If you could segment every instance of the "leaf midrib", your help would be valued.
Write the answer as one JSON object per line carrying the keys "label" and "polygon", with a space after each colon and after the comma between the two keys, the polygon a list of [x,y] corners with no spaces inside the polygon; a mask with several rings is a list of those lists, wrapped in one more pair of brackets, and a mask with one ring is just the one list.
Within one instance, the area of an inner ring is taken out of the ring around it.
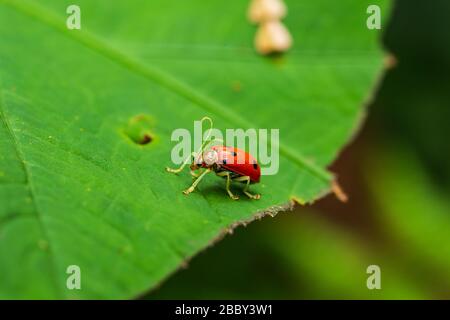
{"label": "leaf midrib", "polygon": [[[89,32],[82,30],[69,31],[65,26],[63,19],[50,10],[34,2],[27,1],[5,0],[11,7],[24,14],[52,27],[89,48],[99,53],[120,65],[152,81],[189,100],[205,110],[215,114],[234,124],[245,128],[256,127],[250,122],[228,108],[197,91],[187,84],[177,79],[168,73],[157,68],[141,62],[139,59],[129,56],[116,48],[110,45],[104,40],[97,36]],[[328,183],[333,179],[333,175],[314,163],[298,152],[293,150],[280,142],[279,146],[280,154],[299,166],[304,168],[324,182]]]}

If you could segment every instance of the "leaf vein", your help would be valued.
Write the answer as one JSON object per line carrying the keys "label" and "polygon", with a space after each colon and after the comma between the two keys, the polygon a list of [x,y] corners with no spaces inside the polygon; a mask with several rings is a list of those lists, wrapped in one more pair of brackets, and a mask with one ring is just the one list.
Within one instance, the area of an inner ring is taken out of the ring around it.
{"label": "leaf vein", "polygon": [[53,272],[51,273],[53,276],[54,286],[61,296],[65,296],[63,292],[58,288],[60,288],[57,284],[56,272],[57,268],[56,262],[53,256],[54,255],[53,250],[50,243],[50,239],[49,235],[42,218],[42,213],[37,203],[36,197],[36,193],[32,179],[31,172],[26,162],[22,151],[20,147],[18,139],[15,134],[10,123],[9,122],[4,109],[4,100],[2,95],[0,95],[0,118],[4,124],[10,137],[10,138],[14,145],[16,154],[21,163],[23,169],[26,177],[25,185],[27,186],[30,194],[35,211],[37,220],[42,232],[43,237],[44,237],[48,244],[49,259]]}

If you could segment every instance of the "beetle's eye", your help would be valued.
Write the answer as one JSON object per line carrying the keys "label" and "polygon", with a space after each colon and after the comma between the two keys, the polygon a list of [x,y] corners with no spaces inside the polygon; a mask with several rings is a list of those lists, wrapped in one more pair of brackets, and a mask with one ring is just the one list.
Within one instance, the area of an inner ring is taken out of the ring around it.
{"label": "beetle's eye", "polygon": [[256,171],[258,167],[257,163],[253,163],[253,167]]}

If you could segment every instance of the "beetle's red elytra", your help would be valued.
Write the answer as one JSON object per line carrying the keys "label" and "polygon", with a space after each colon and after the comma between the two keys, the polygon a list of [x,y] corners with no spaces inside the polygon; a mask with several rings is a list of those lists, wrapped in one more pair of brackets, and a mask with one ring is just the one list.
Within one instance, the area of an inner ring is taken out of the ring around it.
{"label": "beetle's red elytra", "polygon": [[248,191],[250,184],[259,183],[261,175],[261,169],[256,159],[248,153],[240,149],[221,145],[210,146],[215,142],[224,142],[216,139],[209,139],[213,125],[212,120],[208,117],[203,117],[200,122],[208,121],[210,125],[209,133],[203,142],[198,152],[193,152],[191,156],[186,159],[178,169],[165,168],[168,172],[175,173],[181,172],[191,159],[190,172],[195,180],[189,188],[182,192],[187,195],[193,192],[199,183],[208,173],[213,172],[217,175],[226,179],[226,190],[231,199],[236,200],[240,198],[237,195],[233,194],[230,188],[231,181],[246,183],[243,191],[245,195],[252,199],[260,199],[260,194],[253,194]]}

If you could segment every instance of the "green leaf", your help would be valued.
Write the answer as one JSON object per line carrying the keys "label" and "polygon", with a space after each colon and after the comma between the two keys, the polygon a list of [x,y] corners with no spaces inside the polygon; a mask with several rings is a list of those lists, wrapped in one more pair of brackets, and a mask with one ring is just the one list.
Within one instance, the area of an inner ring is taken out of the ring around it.
{"label": "green leaf", "polygon": [[[0,298],[131,298],[155,286],[193,255],[238,222],[252,220],[256,216],[289,208],[293,200],[303,203],[311,202],[328,192],[333,178],[325,169],[359,126],[364,113],[362,105],[382,68],[383,55],[378,44],[378,32],[366,28],[366,6],[377,2],[386,13],[388,1],[288,1],[289,15],[284,21],[294,37],[295,46],[287,55],[271,58],[258,56],[253,50],[253,37],[257,29],[246,21],[247,1],[134,1],[80,0],[82,30],[66,29],[66,9],[70,1],[26,1],[2,0],[0,4],[0,64],[1,116],[0,141]],[[277,175],[264,177],[252,190],[263,194],[260,201],[231,201],[225,193],[223,180],[208,177],[194,194],[186,197],[180,192],[192,182],[189,174],[169,175],[163,168],[170,164],[171,132],[177,128],[192,128],[193,121],[206,115],[213,117],[216,128],[280,128],[280,169]],[[81,267],[81,290],[68,290],[66,269],[70,264]],[[139,144],[146,135],[151,135],[150,143]]]}

